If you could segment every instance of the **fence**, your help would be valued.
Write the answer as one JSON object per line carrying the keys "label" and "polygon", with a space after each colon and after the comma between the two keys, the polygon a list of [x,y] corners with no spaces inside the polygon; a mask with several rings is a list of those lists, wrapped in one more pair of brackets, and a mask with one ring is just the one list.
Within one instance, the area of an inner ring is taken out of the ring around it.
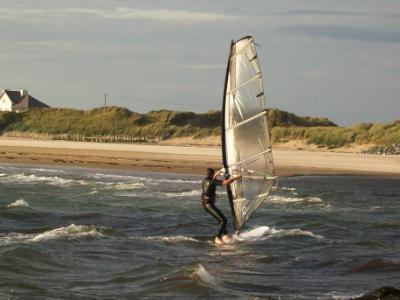
{"label": "fence", "polygon": [[29,139],[48,140],[64,140],[71,141],[92,142],[113,143],[117,142],[128,143],[154,143],[163,140],[162,136],[154,137],[131,136],[125,135],[116,135],[94,136],[89,136],[81,134],[60,134],[38,133],[33,132],[11,131],[6,131],[1,133],[1,136],[8,137]]}

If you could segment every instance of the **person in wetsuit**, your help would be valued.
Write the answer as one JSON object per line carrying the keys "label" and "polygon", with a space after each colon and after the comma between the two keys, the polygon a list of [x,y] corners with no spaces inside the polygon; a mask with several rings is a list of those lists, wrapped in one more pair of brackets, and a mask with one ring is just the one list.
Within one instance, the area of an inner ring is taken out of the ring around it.
{"label": "person in wetsuit", "polygon": [[226,227],[227,227],[227,219],[219,209],[215,206],[216,196],[216,186],[225,186],[230,184],[241,177],[241,175],[232,177],[228,179],[222,180],[218,180],[216,176],[221,175],[221,171],[215,172],[214,168],[207,168],[207,176],[203,179],[202,184],[202,204],[205,210],[216,219],[218,220],[219,224],[219,230],[217,235],[215,238],[215,243],[221,244],[225,241],[229,241],[229,238]]}

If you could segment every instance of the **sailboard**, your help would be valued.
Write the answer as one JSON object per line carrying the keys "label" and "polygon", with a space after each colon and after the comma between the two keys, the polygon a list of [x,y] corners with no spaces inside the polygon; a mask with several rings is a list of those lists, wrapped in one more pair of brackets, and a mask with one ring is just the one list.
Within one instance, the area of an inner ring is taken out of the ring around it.
{"label": "sailboard", "polygon": [[268,196],[276,179],[271,146],[270,134],[268,129],[267,114],[264,91],[263,80],[254,40],[252,36],[247,36],[231,43],[225,80],[222,113],[222,152],[226,178],[242,174],[242,179],[235,181],[227,187],[228,195],[236,231],[240,230],[252,214]]}

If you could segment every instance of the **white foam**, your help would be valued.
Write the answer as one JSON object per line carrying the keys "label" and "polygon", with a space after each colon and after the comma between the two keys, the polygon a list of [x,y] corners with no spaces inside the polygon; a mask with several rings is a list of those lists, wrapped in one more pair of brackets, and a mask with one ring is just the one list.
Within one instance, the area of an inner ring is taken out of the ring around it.
{"label": "white foam", "polygon": [[29,170],[38,172],[55,173],[63,173],[66,171],[58,169],[53,169],[37,168],[30,168]]}
{"label": "white foam", "polygon": [[31,241],[35,242],[55,239],[66,238],[77,238],[90,236],[93,237],[99,237],[104,236],[100,232],[96,230],[95,226],[91,225],[76,225],[72,224],[67,227],[62,227],[39,234],[32,238]]}
{"label": "white foam", "polygon": [[124,180],[129,180],[137,182],[137,181],[141,182],[145,182],[153,185],[157,185],[161,183],[190,183],[197,184],[202,182],[199,180],[187,180],[179,179],[157,178],[153,178],[137,176],[126,175],[108,174],[100,173],[96,173],[94,177],[101,178],[117,179]]}
{"label": "white foam", "polygon": [[306,201],[310,203],[323,203],[323,200],[321,198],[315,197],[310,197],[306,198]]}
{"label": "white foam", "polygon": [[198,264],[191,275],[191,278],[199,282],[201,285],[213,288],[218,290],[222,289],[221,288],[219,284],[219,280],[216,277],[212,275],[200,264]]}
{"label": "white foam", "polygon": [[167,193],[165,194],[169,197],[184,197],[195,196],[199,196],[201,195],[201,191],[200,189],[196,189],[196,190],[182,192],[176,193]]}
{"label": "white foam", "polygon": [[264,240],[274,238],[278,238],[289,237],[300,236],[311,237],[322,240],[323,236],[317,235],[309,231],[304,231],[300,229],[278,229],[272,228],[268,226],[260,226],[248,231],[242,232],[238,234],[233,234],[233,240],[241,242],[244,241],[253,241]]}
{"label": "white foam", "polygon": [[313,233],[310,231],[304,231],[300,229],[291,229],[287,230],[283,229],[272,229],[271,234],[271,238],[291,237],[300,236],[310,237],[318,239],[323,239],[324,237],[320,235],[317,235]]}
{"label": "white foam", "polygon": [[120,183],[113,185],[110,186],[109,189],[122,190],[133,190],[142,188],[145,186],[144,183],[138,182],[130,182],[132,183],[126,182],[128,183]]}
{"label": "white foam", "polygon": [[333,292],[329,292],[324,295],[327,296],[331,298],[331,299],[338,300],[344,300],[356,298],[362,297],[364,295],[363,293],[357,294],[344,294],[334,291]]}
{"label": "white foam", "polygon": [[182,236],[154,236],[150,237],[145,237],[146,240],[157,240],[165,242],[176,243],[188,241],[191,242],[199,242],[199,240],[190,237]]}
{"label": "white foam", "polygon": [[306,199],[302,198],[296,197],[289,197],[274,195],[268,197],[267,202],[279,204],[293,203],[297,203],[302,202]]}
{"label": "white foam", "polygon": [[19,174],[16,174],[9,177],[12,181],[19,182],[33,183],[38,182],[42,182],[57,186],[62,186],[66,185],[73,184],[87,185],[87,182],[80,180],[65,179],[57,176],[37,176],[33,174],[29,175],[26,175],[23,173]]}
{"label": "white foam", "polygon": [[3,177],[8,175],[4,173],[0,173],[0,177]]}
{"label": "white foam", "polygon": [[31,235],[19,233],[15,233],[11,232],[13,233],[0,234],[0,245],[7,245],[19,243],[24,241],[30,238],[31,236]]}
{"label": "white foam", "polygon": [[304,202],[318,204],[323,203],[323,201],[321,198],[317,197],[309,197],[305,198],[297,197],[288,197],[276,195],[273,195],[268,197],[267,202],[272,203],[281,204],[296,203],[300,203]]}
{"label": "white foam", "polygon": [[298,189],[291,187],[280,187],[278,189],[291,191],[295,191]]}
{"label": "white foam", "polygon": [[9,208],[27,207],[29,207],[29,203],[23,199],[21,199],[23,198],[19,199],[8,205],[6,206]]}

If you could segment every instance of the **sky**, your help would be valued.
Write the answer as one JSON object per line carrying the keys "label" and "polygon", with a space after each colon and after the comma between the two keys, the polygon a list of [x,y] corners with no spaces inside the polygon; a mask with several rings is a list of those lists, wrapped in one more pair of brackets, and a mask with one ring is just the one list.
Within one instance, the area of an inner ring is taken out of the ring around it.
{"label": "sky", "polygon": [[268,107],[281,109],[303,116],[327,117],[343,127],[363,122],[388,122],[400,119],[400,1],[396,0],[228,0],[84,0],[0,0],[0,89],[27,89],[31,95],[54,107],[89,109],[104,105],[104,94],[107,93],[107,104],[121,106],[143,113],[153,110],[168,109],[199,112],[221,109],[225,71],[230,42],[247,35],[253,36],[258,46],[258,56],[261,62]]}

